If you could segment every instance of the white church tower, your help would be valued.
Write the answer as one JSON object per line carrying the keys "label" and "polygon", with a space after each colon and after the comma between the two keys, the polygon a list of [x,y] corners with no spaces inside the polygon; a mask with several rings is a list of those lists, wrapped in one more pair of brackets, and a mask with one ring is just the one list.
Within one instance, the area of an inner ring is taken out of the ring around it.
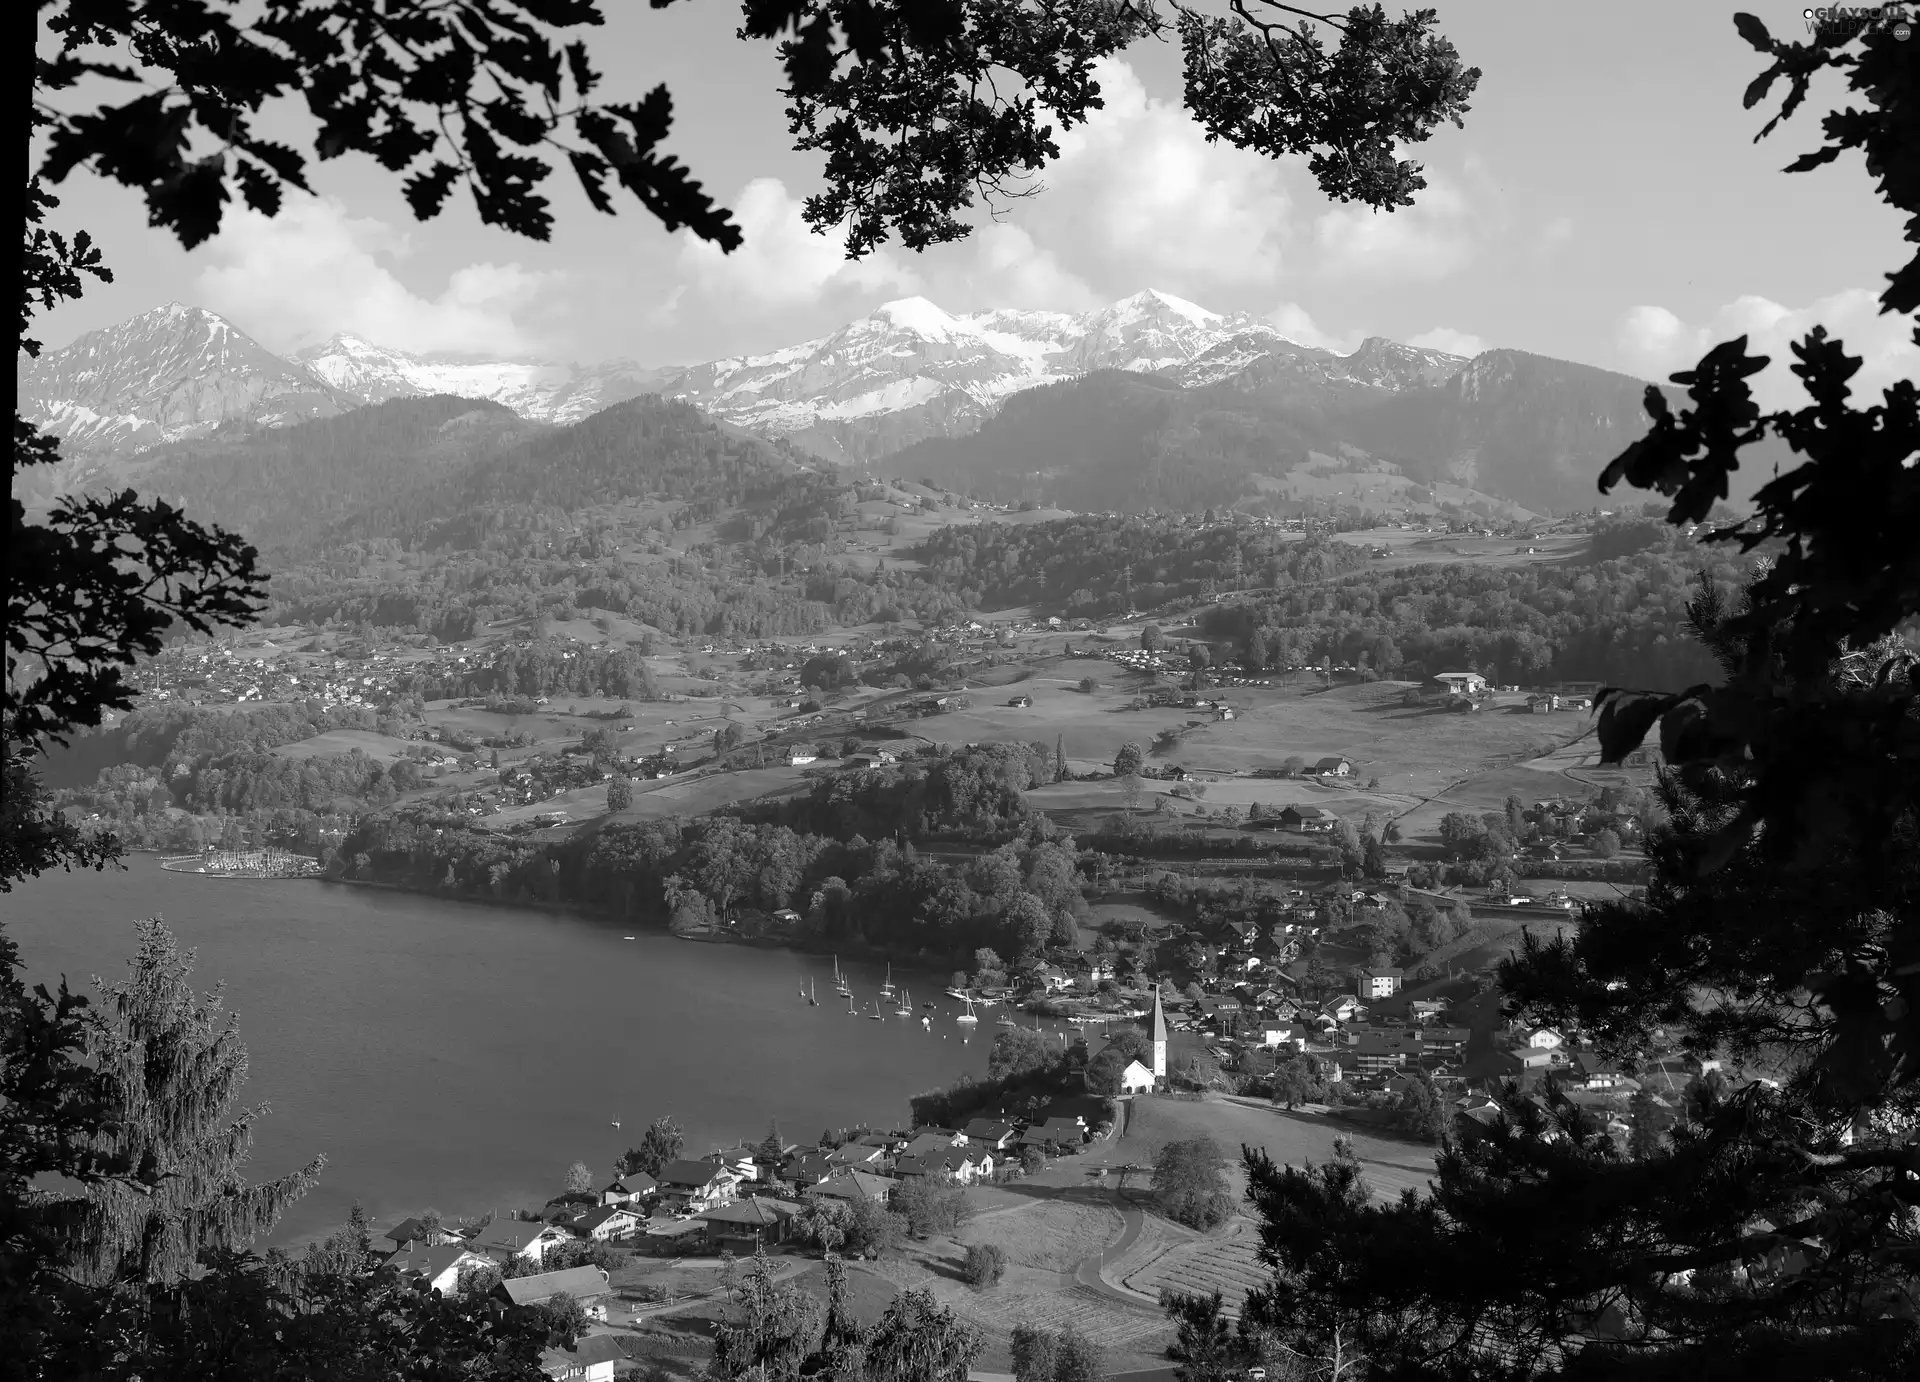
{"label": "white church tower", "polygon": [[1161,1001],[1160,987],[1157,982],[1155,986],[1150,1033],[1152,1054],[1151,1059],[1152,1074],[1157,1084],[1164,1083],[1167,1077],[1168,1032]]}

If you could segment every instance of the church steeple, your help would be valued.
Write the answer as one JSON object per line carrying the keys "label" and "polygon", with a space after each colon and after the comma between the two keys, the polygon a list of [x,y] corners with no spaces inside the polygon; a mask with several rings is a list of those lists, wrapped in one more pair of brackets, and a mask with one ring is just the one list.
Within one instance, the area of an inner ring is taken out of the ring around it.
{"label": "church steeple", "polygon": [[1151,1069],[1156,1082],[1165,1081],[1167,1074],[1168,1031],[1164,1015],[1159,984],[1155,983],[1150,1032],[1152,1054]]}

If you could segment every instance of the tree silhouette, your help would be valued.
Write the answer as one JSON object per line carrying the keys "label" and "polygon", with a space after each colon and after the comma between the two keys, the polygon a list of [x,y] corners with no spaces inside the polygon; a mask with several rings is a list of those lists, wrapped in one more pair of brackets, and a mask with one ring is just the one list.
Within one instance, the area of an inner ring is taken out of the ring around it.
{"label": "tree silhouette", "polygon": [[[1745,519],[1713,520],[1705,539],[1766,556],[1753,579],[1733,592],[1703,575],[1689,619],[1723,676],[1674,695],[1605,689],[1597,731],[1606,761],[1618,762],[1658,728],[1667,823],[1646,844],[1654,872],[1643,899],[1590,907],[1575,938],[1526,941],[1499,971],[1508,1016],[1583,1028],[1602,1052],[1631,1066],[1664,1032],[1742,1072],[1689,1087],[1687,1119],[1656,1145],[1642,1132],[1624,1157],[1599,1122],[1550,1084],[1536,1095],[1505,1087],[1489,1124],[1462,1119],[1429,1194],[1375,1206],[1346,1179],[1250,1165],[1253,1193],[1275,1265],[1269,1316],[1283,1335],[1336,1323],[1377,1375],[1412,1378],[1575,1376],[1868,1378],[1920,1371],[1920,1266],[1912,1231],[1920,1196],[1920,893],[1920,712],[1913,651],[1897,636],[1920,612],[1912,519],[1920,514],[1920,388],[1901,379],[1871,406],[1853,407],[1849,382],[1861,365],[1817,327],[1793,347],[1808,406],[1762,414],[1746,382],[1767,363],[1733,340],[1674,377],[1690,400],[1679,413],[1650,389],[1651,432],[1606,468],[1602,491],[1624,480],[1668,497],[1671,524],[1706,522],[1745,446],[1771,433],[1804,459],[1762,487]],[[1843,78],[1856,104],[1824,118],[1825,144],[1788,166],[1799,173],[1857,151],[1920,242],[1920,165],[1911,156],[1920,77],[1915,47],[1885,22],[1824,28],[1804,43],[1777,40],[1745,13],[1737,31],[1771,62],[1745,93],[1750,108],[1784,82],[1787,94],[1763,136],[1800,108],[1822,72]],[[1920,308],[1920,254],[1889,276],[1882,307],[1908,316]]]}
{"label": "tree silhouette", "polygon": [[58,1209],[72,1240],[72,1272],[95,1285],[123,1282],[168,1283],[182,1279],[205,1252],[244,1248],[314,1184],[325,1158],[272,1182],[250,1186],[241,1175],[259,1109],[234,1109],[234,1099],[247,1074],[247,1053],[233,1016],[224,1015],[218,994],[199,996],[188,983],[194,956],[181,953],[166,926],[156,920],[138,923],[140,943],[126,979],[100,983],[103,1015],[88,1037],[88,1057],[106,1076],[109,1105],[97,1136],[102,1152],[137,1168],[156,1167],[162,1174],[152,1187],[105,1182],[65,1200]]}

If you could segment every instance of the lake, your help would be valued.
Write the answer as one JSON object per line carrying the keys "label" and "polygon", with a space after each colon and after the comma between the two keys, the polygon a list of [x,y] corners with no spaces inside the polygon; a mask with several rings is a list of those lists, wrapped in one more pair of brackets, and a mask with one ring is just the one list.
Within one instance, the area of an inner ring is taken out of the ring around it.
{"label": "lake", "polygon": [[[765,1134],[772,1118],[790,1142],[861,1122],[905,1127],[912,1095],[983,1068],[995,1028],[989,1019],[969,1039],[942,990],[950,977],[895,970],[920,1002],[937,1001],[930,1032],[904,1019],[854,1020],[831,989],[831,961],[792,952],[683,941],[590,918],[476,905],[321,881],[213,879],[163,871],[154,856],[130,855],[126,872],[45,875],[0,896],[0,915],[36,981],[66,975],[78,991],[91,991],[91,976],[120,977],[135,944],[132,921],[158,915],[197,957],[196,988],[223,986],[252,1058],[243,1100],[273,1106],[255,1135],[251,1179],[270,1179],[323,1152],[329,1160],[319,1186],[289,1212],[272,1241],[295,1242],[340,1224],[356,1199],[382,1224],[431,1206],[450,1217],[539,1205],[562,1190],[567,1165],[584,1159],[601,1184],[652,1117],[669,1113],[684,1126],[690,1156]],[[870,1005],[884,976],[879,966],[847,965],[856,997]],[[797,991],[812,974],[822,1003],[810,1008]]]}

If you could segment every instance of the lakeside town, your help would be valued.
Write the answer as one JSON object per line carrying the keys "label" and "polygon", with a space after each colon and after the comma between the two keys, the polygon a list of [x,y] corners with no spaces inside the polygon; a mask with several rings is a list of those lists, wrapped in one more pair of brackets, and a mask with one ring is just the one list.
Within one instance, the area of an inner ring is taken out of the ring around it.
{"label": "lakeside town", "polygon": [[[991,1080],[916,1099],[914,1127],[829,1130],[816,1141],[789,1141],[775,1124],[762,1136],[695,1152],[670,1119],[658,1119],[610,1171],[572,1165],[565,1189],[542,1206],[462,1218],[424,1209],[381,1230],[375,1247],[387,1271],[431,1289],[580,1316],[579,1340],[541,1356],[549,1378],[598,1382],[632,1366],[658,1377],[685,1376],[740,1287],[746,1258],[766,1263],[771,1278],[820,1294],[824,1257],[850,1257],[878,1300],[923,1280],[927,1264],[955,1254],[955,1307],[984,1327],[989,1363],[1009,1346],[1007,1330],[1052,1318],[1043,1298],[1060,1292],[1073,1301],[1066,1329],[1096,1332],[1105,1360],[1148,1359],[1167,1336],[1163,1291],[1235,1277],[1250,1265],[1246,1220],[1229,1208],[1198,1222],[1184,1210],[1180,1148],[1208,1144],[1222,1189],[1240,1176],[1220,1147],[1227,1137],[1294,1160],[1317,1134],[1317,1151],[1364,1142],[1366,1164],[1384,1170],[1383,1194],[1431,1169],[1430,1146],[1460,1119],[1488,1126],[1500,1117],[1499,1086],[1544,1087],[1590,1113],[1623,1153],[1691,1116],[1706,1083],[1725,1085],[1720,1061],[1689,1056],[1676,1044],[1646,1053],[1631,1075],[1595,1051],[1581,1032],[1500,1021],[1489,993],[1412,984],[1398,968],[1356,969],[1348,993],[1308,1006],[1258,980],[1197,997],[1118,991],[1098,960],[1073,972],[1037,967],[1017,988],[955,992],[1037,1014],[1034,1029],[1002,1016]],[[1085,1220],[1070,1257],[1041,1254],[1025,1305],[1004,1309],[996,1297],[1008,1247],[1029,1254],[1065,1213]],[[1080,1025],[1080,1037],[1053,1057],[1039,1015]],[[1225,968],[1263,948],[1258,941],[1219,956]],[[949,1126],[920,1113],[972,1111]]]}

